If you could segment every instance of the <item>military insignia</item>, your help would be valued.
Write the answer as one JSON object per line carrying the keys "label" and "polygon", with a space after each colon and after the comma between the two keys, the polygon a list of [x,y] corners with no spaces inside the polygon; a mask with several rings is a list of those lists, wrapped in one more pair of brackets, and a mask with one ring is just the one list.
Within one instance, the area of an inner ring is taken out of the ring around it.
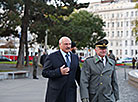
{"label": "military insignia", "polygon": [[96,62],[97,61],[100,59],[96,58]]}

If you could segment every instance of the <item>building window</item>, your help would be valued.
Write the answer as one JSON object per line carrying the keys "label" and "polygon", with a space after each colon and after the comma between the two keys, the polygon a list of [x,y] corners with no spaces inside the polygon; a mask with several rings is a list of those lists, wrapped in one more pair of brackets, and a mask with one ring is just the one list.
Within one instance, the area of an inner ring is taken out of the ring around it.
{"label": "building window", "polygon": [[112,37],[114,37],[114,31],[112,31]]}
{"label": "building window", "polygon": [[126,36],[128,36],[128,31],[126,31]]}
{"label": "building window", "polygon": [[134,15],[132,10],[131,12],[131,16],[133,16]]}
{"label": "building window", "polygon": [[121,22],[121,27],[123,27],[123,22]]}
{"label": "building window", "polygon": [[112,22],[112,27],[114,27],[114,22]]}
{"label": "building window", "polygon": [[109,27],[109,23],[110,25],[109,21],[107,26]]}
{"label": "building window", "polygon": [[138,45],[138,41],[136,42],[135,40],[135,45]]}
{"label": "building window", "polygon": [[138,11],[135,11],[135,16],[137,16]]}
{"label": "building window", "polygon": [[119,13],[117,13],[117,18],[119,18]]}
{"label": "building window", "polygon": [[123,37],[123,31],[121,31],[121,37]]}
{"label": "building window", "polygon": [[120,55],[122,55],[122,50],[120,50]]}
{"label": "building window", "polygon": [[137,49],[136,51],[135,49],[135,55],[137,55],[138,53]]}
{"label": "building window", "polygon": [[113,46],[113,42],[111,42],[111,46]]}
{"label": "building window", "polygon": [[126,17],[130,16],[129,15],[129,12],[126,12]]}
{"label": "building window", "polygon": [[128,28],[128,21],[126,21],[126,25]]}
{"label": "building window", "polygon": [[127,39],[125,42],[125,46],[127,46]]}
{"label": "building window", "polygon": [[121,12],[121,17],[123,17],[123,14]]}
{"label": "building window", "polygon": [[109,32],[107,32],[107,36],[109,37]]}
{"label": "building window", "polygon": [[132,39],[131,42],[131,46],[133,46],[134,41]]}
{"label": "building window", "polygon": [[119,22],[117,22],[117,27],[119,27]]}
{"label": "building window", "polygon": [[117,31],[117,37],[119,37],[120,31]]}
{"label": "building window", "polygon": [[116,55],[118,55],[118,50],[116,50]]}
{"label": "building window", "polygon": [[125,50],[125,55],[127,55],[127,50]]}
{"label": "building window", "polygon": [[114,14],[112,14],[112,18],[114,18]]}
{"label": "building window", "polygon": [[106,15],[104,13],[104,19],[106,19]]}
{"label": "building window", "polygon": [[131,57],[133,54],[133,50],[131,50]]}
{"label": "building window", "polygon": [[120,40],[120,46],[122,46],[122,42]]}
{"label": "building window", "polygon": [[131,31],[131,36],[133,36],[133,31]]}
{"label": "building window", "polygon": [[118,42],[116,42],[116,46],[118,46]]}

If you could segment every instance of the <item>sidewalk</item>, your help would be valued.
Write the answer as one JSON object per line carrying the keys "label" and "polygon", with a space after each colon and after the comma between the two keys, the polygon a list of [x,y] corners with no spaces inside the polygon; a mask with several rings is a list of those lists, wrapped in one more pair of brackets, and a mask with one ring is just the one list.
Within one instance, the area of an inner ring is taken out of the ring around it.
{"label": "sidewalk", "polygon": [[[0,81],[0,102],[44,102],[45,96],[46,87],[47,79],[41,77],[41,75],[39,75],[39,80],[34,79],[30,78],[20,79],[11,80],[13,79],[8,80],[4,80]],[[124,68],[117,68],[117,73],[119,88],[120,96],[120,100],[117,102],[137,102],[138,93],[138,89],[128,84],[127,75],[126,76],[126,81],[125,79]],[[126,73],[134,69],[126,68]],[[78,102],[82,102],[80,100],[80,96],[78,94]]]}
{"label": "sidewalk", "polygon": [[22,79],[8,80],[4,80],[0,82],[0,102],[44,102],[45,92],[45,90],[46,80],[40,77],[39,80],[29,79],[25,78],[27,79]]}
{"label": "sidewalk", "polygon": [[[29,78],[23,79],[7,80],[0,81],[0,102],[44,102],[45,97],[46,85],[47,79],[45,79],[40,76],[39,75],[39,80],[35,79],[27,79]],[[82,102],[78,99],[79,101],[77,102]]]}

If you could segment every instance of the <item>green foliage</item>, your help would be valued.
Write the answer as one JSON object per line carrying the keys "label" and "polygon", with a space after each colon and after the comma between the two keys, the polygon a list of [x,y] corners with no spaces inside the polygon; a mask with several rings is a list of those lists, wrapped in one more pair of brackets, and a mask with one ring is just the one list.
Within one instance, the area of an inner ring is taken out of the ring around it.
{"label": "green foliage", "polygon": [[[73,41],[77,43],[77,47],[79,48],[86,47],[93,47],[94,49],[94,45],[96,41],[103,38],[104,36],[105,38],[105,33],[103,31],[104,22],[99,17],[99,16],[92,14],[86,11],[79,11],[81,12],[72,13],[69,17],[65,17],[67,18],[63,20],[65,21],[63,21],[59,23],[59,22],[52,26],[52,28],[50,28],[49,41],[50,39],[49,43],[48,41],[49,45],[52,45],[56,47],[57,47],[58,43],[57,43],[60,37],[63,36],[69,36]],[[51,41],[52,37],[53,37],[54,41]]]}
{"label": "green foliage", "polygon": [[[132,29],[135,34],[136,42],[138,41],[138,20],[136,18],[133,22],[132,20],[132,23],[135,27]],[[138,9],[138,2],[135,6],[136,9]]]}
{"label": "green foliage", "polygon": [[2,8],[3,12],[0,13],[0,23],[1,21],[0,26],[0,36],[8,36],[12,34],[16,36],[17,36],[17,32],[18,33],[15,29],[17,26],[21,25],[21,18],[20,18],[22,7],[22,0],[11,0],[13,1],[7,0],[0,0],[0,7]]}

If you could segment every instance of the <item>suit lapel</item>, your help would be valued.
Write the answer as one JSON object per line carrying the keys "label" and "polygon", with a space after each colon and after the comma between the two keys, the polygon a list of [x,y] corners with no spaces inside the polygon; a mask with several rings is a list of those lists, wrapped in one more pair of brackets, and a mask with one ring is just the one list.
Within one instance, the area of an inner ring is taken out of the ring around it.
{"label": "suit lapel", "polygon": [[63,56],[60,51],[60,49],[57,54],[58,58],[61,62],[66,64],[65,60],[64,60]]}
{"label": "suit lapel", "polygon": [[70,68],[72,68],[73,62],[74,57],[72,53],[70,53],[71,57],[71,61]]}
{"label": "suit lapel", "polygon": [[103,66],[101,61],[97,55],[94,56],[94,61],[96,65],[96,68],[95,71],[96,69],[98,73],[101,73],[103,69]]}

